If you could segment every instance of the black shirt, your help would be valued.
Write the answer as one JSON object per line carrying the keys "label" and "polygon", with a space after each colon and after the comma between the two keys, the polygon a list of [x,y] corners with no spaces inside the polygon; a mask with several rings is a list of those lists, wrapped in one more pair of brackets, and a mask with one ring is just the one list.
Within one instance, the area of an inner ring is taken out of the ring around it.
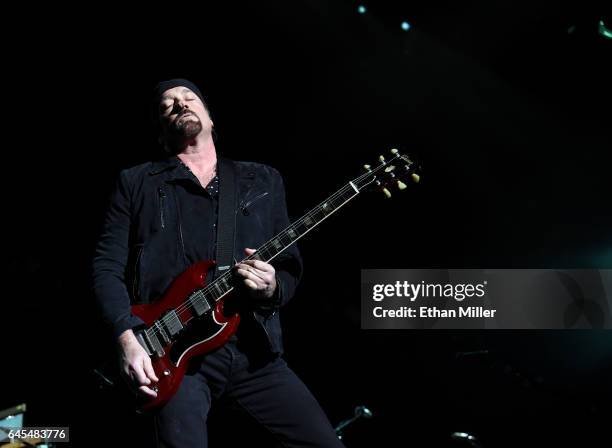
{"label": "black shirt", "polygon": [[203,260],[212,260],[216,259],[215,248],[216,248],[219,186],[219,179],[217,175],[210,181],[208,185],[204,188],[190,169],[181,161],[177,169],[181,170],[183,175],[176,185],[175,190],[180,211],[183,240],[190,243],[184,247],[188,265]]}

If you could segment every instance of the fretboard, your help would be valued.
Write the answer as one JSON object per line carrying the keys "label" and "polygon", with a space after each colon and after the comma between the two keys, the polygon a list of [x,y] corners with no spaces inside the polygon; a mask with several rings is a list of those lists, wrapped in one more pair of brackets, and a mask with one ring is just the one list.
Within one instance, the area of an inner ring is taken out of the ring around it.
{"label": "fretboard", "polygon": [[[358,189],[352,182],[343,187],[271,239],[258,248],[254,254],[244,259],[256,259],[269,262],[332,214],[360,193]],[[220,299],[233,289],[233,276],[230,269],[204,288],[198,290],[191,294],[187,301],[198,311],[205,312],[209,303]]]}
{"label": "fretboard", "polygon": [[[359,194],[362,189],[374,183],[380,187],[385,188],[377,178],[377,173],[390,172],[395,168],[389,164],[400,158],[405,164],[406,170],[413,162],[396,152],[393,158],[386,162],[381,158],[381,164],[371,170],[367,164],[365,167],[367,171],[344,186],[257,249],[255,253],[247,257],[241,261],[254,259],[269,262],[323,221]],[[191,293],[180,308],[191,307],[197,317],[210,310],[212,305],[234,289],[234,276],[231,268],[206,286]],[[167,313],[166,318],[172,318],[171,313]],[[171,325],[165,321],[166,326]]]}
{"label": "fretboard", "polygon": [[357,188],[351,183],[349,183],[307,213],[260,247],[257,250],[254,254],[246,259],[253,258],[268,262],[275,258],[280,253],[293,244],[300,238],[356,196],[359,192]]}

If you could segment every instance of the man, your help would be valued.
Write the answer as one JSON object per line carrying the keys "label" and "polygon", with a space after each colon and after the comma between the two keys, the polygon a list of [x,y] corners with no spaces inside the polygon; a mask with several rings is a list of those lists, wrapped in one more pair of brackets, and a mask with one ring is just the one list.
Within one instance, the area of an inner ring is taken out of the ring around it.
{"label": "man", "polygon": [[[169,156],[163,160],[147,163],[122,171],[108,210],[103,231],[98,243],[94,260],[94,293],[104,319],[109,325],[117,342],[123,374],[139,394],[154,397],[157,379],[148,355],[134,334],[144,323],[130,312],[130,303],[149,303],[160,297],[175,277],[196,261],[214,259],[219,198],[218,158],[213,137],[213,123],[202,95],[194,84],[184,79],[174,79],[159,83],[155,91],[155,102],[161,142]],[[155,415],[158,445],[165,447],[207,447],[206,421],[211,404],[222,398],[248,414],[258,423],[264,426],[281,446],[342,447],[318,403],[281,357],[282,340],[277,310],[291,298],[301,275],[301,258],[294,244],[274,260],[273,264],[254,259],[236,264],[233,269],[240,300],[237,306],[243,316],[238,332],[220,349],[194,359],[176,394]],[[258,163],[226,161],[233,164],[238,194],[235,229],[234,258],[240,260],[289,225],[282,178],[275,169]]]}

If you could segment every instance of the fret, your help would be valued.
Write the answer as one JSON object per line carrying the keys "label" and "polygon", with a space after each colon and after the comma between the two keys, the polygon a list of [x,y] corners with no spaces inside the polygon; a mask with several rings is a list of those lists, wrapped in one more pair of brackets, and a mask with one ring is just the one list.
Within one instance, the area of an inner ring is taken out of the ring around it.
{"label": "fret", "polygon": [[259,256],[261,260],[267,261],[275,255],[266,244],[255,253],[259,253]]}
{"label": "fret", "polygon": [[329,201],[333,204],[334,209],[336,209],[352,198],[356,194],[355,190],[351,188],[347,188],[346,190]]}
{"label": "fret", "polygon": [[317,225],[343,205],[359,193],[349,184],[343,187],[329,198],[292,224],[287,228],[261,246],[251,258],[269,261],[297,240],[304,234]]}
{"label": "fret", "polygon": [[315,222],[313,218],[309,215],[308,215],[303,218],[303,222],[306,227],[309,228],[313,225],[315,224]]}
{"label": "fret", "polygon": [[217,282],[222,290],[225,292],[226,292],[229,290],[230,286],[228,283],[228,277],[226,276],[222,276],[217,279]]}
{"label": "fret", "polygon": [[320,206],[315,209],[313,214],[317,221],[321,221],[329,214],[333,211],[328,203],[324,203],[326,204],[326,210],[323,209],[323,205]]}
{"label": "fret", "polygon": [[301,235],[307,232],[308,230],[308,226],[302,221],[304,220],[299,220],[301,221],[296,222],[293,227],[297,230],[299,235]]}
{"label": "fret", "polygon": [[263,260],[265,261],[263,257],[262,256],[264,249],[263,247],[260,247],[254,254],[249,257],[250,259],[259,260]]}
{"label": "fret", "polygon": [[322,212],[326,215],[330,214],[334,209],[333,205],[331,204],[331,200],[330,202],[324,202],[321,206],[320,208]]}
{"label": "fret", "polygon": [[214,287],[213,284],[209,284],[211,285],[208,285],[208,290],[203,290],[203,295],[204,297],[212,299],[215,302],[218,297],[218,296]]}
{"label": "fret", "polygon": [[221,287],[217,281],[215,281],[212,286],[213,288],[213,290],[216,295],[215,294],[215,299],[217,299],[223,295],[224,293],[224,292]]}
{"label": "fret", "polygon": [[274,238],[270,241],[272,244],[272,248],[273,246],[275,250],[276,249],[277,252],[283,249],[283,245],[278,238]]}
{"label": "fret", "polygon": [[284,232],[279,233],[277,237],[278,240],[281,244],[283,248],[291,244],[291,239],[286,232],[287,231],[282,231]]}
{"label": "fret", "polygon": [[290,246],[294,241],[297,237],[297,235],[294,231],[293,234],[294,236],[292,237],[289,232],[289,229],[286,229],[286,230],[282,232],[279,235],[281,241],[285,247]]}

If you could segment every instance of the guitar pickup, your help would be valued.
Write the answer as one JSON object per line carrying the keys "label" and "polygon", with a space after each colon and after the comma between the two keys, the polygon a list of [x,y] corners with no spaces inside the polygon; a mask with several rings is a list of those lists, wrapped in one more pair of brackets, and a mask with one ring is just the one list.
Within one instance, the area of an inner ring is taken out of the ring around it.
{"label": "guitar pickup", "polygon": [[170,310],[160,319],[163,327],[169,338],[174,338],[184,327],[177,314],[175,310]]}
{"label": "guitar pickup", "polygon": [[196,315],[196,316],[200,317],[211,309],[211,307],[203,293],[199,292],[194,293],[190,298],[190,302],[192,303],[193,309]]}
{"label": "guitar pickup", "polygon": [[153,356],[154,354],[160,357],[164,355],[165,353],[161,344],[155,332],[150,332],[146,330],[142,330],[136,334],[137,339],[141,345],[145,350],[149,356]]}

